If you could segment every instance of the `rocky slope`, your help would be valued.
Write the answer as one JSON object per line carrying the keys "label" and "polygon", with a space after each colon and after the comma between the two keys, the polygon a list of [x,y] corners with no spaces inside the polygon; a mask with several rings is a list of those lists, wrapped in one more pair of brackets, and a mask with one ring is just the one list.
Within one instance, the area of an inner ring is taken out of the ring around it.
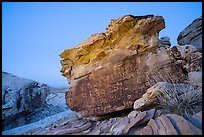
{"label": "rocky slope", "polygon": [[[134,105],[135,110],[131,111],[128,115],[122,115],[104,119],[98,120],[92,120],[85,118],[79,118],[77,114],[73,112],[69,113],[66,111],[50,117],[35,123],[13,129],[9,130],[3,132],[3,135],[202,135],[202,107],[196,110],[194,114],[187,116],[188,115],[183,115],[172,113],[167,113],[161,108],[157,107],[151,108],[141,111]],[[155,97],[155,94],[159,92],[164,93],[160,90],[170,90],[169,85],[172,89],[172,87],[177,87],[168,83],[157,83],[157,84],[148,89],[147,93],[150,101]],[[180,87],[186,89],[185,93],[190,93],[189,88],[186,88],[182,85],[178,85],[177,90],[175,93],[180,91]],[[203,91],[199,90],[198,90],[192,92],[199,92],[202,98],[202,92]],[[196,101],[202,105],[202,99],[200,101]],[[135,104],[139,103],[136,99]],[[165,99],[164,95],[162,98]],[[151,104],[145,104],[148,105],[153,105]]]}
{"label": "rocky slope", "polygon": [[178,83],[184,81],[186,77],[179,65],[175,64],[176,60],[174,57],[170,48],[166,49],[160,46],[158,37],[159,31],[165,27],[164,19],[160,16],[146,15],[148,16],[136,16],[128,15],[126,16],[112,20],[107,28],[105,33],[95,34],[90,37],[85,41],[79,44],[76,48],[68,49],[61,53],[60,57],[64,59],[61,61],[62,67],[61,72],[70,82],[70,88],[66,95],[67,105],[81,116],[98,116],[113,112],[131,108],[134,101],[142,96],[148,88],[160,81],[174,82]]}
{"label": "rocky slope", "polygon": [[[2,72],[2,126],[2,130],[6,130],[31,123],[32,123],[63,111],[68,109],[67,108],[65,102],[65,94],[63,90],[60,94],[60,91],[57,91],[45,84],[40,83],[32,80],[18,77],[12,74],[6,72]],[[60,99],[60,103],[58,103],[59,101]]]}
{"label": "rocky slope", "polygon": [[39,126],[39,123],[35,123],[36,127],[32,125],[29,125],[30,129],[25,131],[24,127],[22,127],[3,132],[4,135],[43,135],[202,135],[202,111],[190,117],[185,118],[181,116],[174,114],[162,114],[159,110],[151,109],[151,110],[138,113],[135,117],[127,118],[129,117],[122,117],[112,118],[108,120],[100,121],[97,122],[86,119],[80,119],[76,117],[71,118],[67,115],[67,119],[63,118],[54,123],[50,124],[46,126]]}
{"label": "rocky slope", "polygon": [[202,51],[202,16],[196,19],[182,31],[180,33],[177,39],[179,45],[194,45],[201,53]]}

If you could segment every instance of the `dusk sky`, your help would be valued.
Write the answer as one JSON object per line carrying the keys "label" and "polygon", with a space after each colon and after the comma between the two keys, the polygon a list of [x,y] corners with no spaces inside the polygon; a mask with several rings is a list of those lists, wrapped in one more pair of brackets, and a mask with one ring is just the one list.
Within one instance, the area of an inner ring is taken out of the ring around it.
{"label": "dusk sky", "polygon": [[130,14],[137,16],[152,14],[162,16],[165,20],[165,26],[167,27],[160,32],[159,37],[168,36],[170,39],[172,45],[176,45],[179,32],[189,25],[195,19],[202,16],[202,2],[58,2],[3,2],[2,5],[2,71],[8,72],[23,78],[26,78],[47,84],[54,87],[67,87],[67,79],[61,75],[60,71],[61,67],[59,54],[66,49],[75,47],[76,45],[85,40],[90,36],[95,33],[105,32],[105,30],[111,20],[111,19],[118,18],[125,15]]}

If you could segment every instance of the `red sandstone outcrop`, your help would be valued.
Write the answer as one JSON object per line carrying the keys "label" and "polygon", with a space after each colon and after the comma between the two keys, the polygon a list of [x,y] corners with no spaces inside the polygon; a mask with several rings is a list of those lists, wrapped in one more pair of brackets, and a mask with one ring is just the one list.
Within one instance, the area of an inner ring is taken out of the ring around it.
{"label": "red sandstone outcrop", "polygon": [[158,39],[159,31],[165,27],[164,19],[160,16],[155,16],[151,15],[145,16],[135,16],[129,15],[116,19],[112,20],[105,33],[95,34],[93,35],[85,41],[81,43],[75,48],[65,50],[60,54],[62,67],[61,71],[63,76],[67,77],[70,83],[69,91],[66,94],[66,102],[69,107],[83,116],[96,116],[130,108],[132,107],[134,101],[142,96],[146,91],[150,87],[158,82],[164,81],[180,83],[186,79],[186,75],[182,71],[181,67],[175,63],[176,60],[172,54],[172,50],[169,48],[166,49],[159,46],[159,41]]}
{"label": "red sandstone outcrop", "polygon": [[164,21],[162,17],[158,16],[150,16],[139,18],[132,16],[125,16],[118,19],[112,20],[105,34],[104,33],[93,35],[86,41],[81,43],[80,45],[75,48],[66,50],[59,55],[65,60],[61,60],[62,68],[61,73],[67,77],[70,82],[70,87],[66,97],[68,106],[72,109],[78,112],[83,116],[100,115],[124,109],[130,108],[132,105],[134,100],[139,98],[143,95],[145,90],[157,82],[162,81],[169,81],[178,82],[186,79],[181,70],[177,69],[177,66],[173,63],[174,59],[171,57],[170,50],[166,50],[159,48],[158,41],[158,34],[161,29],[164,28]]}

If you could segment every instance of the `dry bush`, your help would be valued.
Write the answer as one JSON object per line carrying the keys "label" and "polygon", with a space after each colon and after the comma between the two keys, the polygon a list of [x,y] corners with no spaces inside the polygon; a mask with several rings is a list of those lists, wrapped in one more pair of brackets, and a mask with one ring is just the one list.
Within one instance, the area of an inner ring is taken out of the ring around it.
{"label": "dry bush", "polygon": [[156,96],[157,100],[157,105],[163,109],[164,113],[173,113],[184,116],[189,116],[193,115],[198,112],[202,110],[202,89],[200,88],[192,88],[192,86],[186,86],[186,88],[182,88],[182,90],[175,86],[175,88],[170,89],[159,92]]}

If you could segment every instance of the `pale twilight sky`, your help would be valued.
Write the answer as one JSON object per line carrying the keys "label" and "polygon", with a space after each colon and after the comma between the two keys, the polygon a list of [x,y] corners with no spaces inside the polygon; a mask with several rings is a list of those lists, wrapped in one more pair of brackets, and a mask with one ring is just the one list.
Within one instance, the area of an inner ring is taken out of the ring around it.
{"label": "pale twilight sky", "polygon": [[61,59],[58,55],[66,49],[75,47],[76,45],[85,40],[90,36],[95,33],[105,32],[105,29],[108,25],[111,19],[117,18],[129,14],[141,16],[142,15],[151,14],[163,16],[165,20],[166,28],[160,32],[159,37],[166,36],[170,37],[172,45],[177,45],[177,37],[179,33],[195,19],[202,16],[202,2],[58,2],[3,2],[2,5],[2,70],[11,73],[20,77],[32,79],[49,85],[55,87],[67,86],[67,79],[61,75],[60,71],[61,67],[60,61]]}

